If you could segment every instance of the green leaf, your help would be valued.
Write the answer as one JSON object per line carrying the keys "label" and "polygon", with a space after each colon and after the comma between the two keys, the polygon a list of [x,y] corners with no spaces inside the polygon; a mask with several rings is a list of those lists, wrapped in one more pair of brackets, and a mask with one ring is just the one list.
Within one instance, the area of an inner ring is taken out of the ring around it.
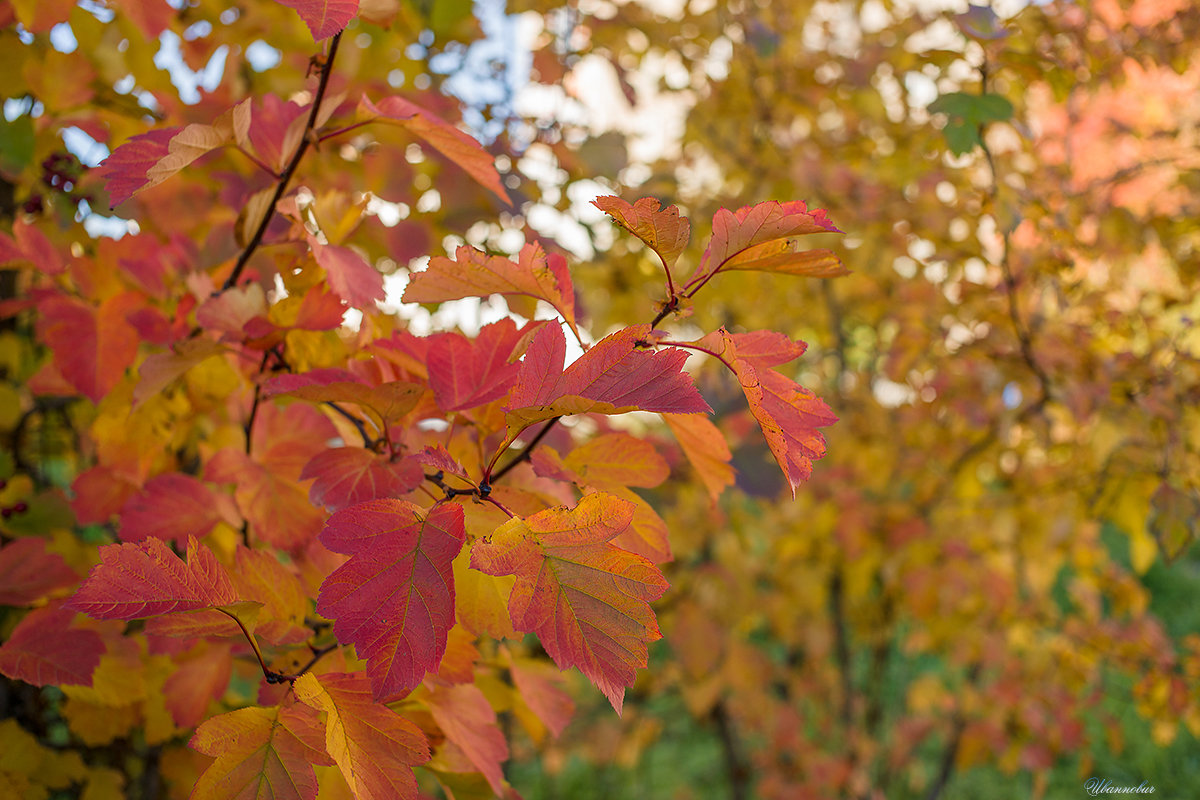
{"label": "green leaf", "polygon": [[33,121],[29,115],[24,114],[9,122],[0,115],[0,173],[16,177],[32,162],[34,155],[34,134]]}
{"label": "green leaf", "polygon": [[956,155],[961,155],[971,152],[977,146],[982,144],[977,127],[959,123],[952,123],[947,125],[943,132],[950,150]]}
{"label": "green leaf", "polygon": [[939,96],[928,108],[929,112],[946,114],[952,119],[975,125],[1008,120],[1013,116],[1014,109],[1011,103],[1003,96],[991,93],[977,94],[957,92]]}

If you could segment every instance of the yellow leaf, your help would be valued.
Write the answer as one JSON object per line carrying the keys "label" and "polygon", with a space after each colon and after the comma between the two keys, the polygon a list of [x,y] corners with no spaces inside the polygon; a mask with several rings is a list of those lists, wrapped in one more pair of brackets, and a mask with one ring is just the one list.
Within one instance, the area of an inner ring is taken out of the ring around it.
{"label": "yellow leaf", "polygon": [[86,783],[79,800],[123,800],[126,796],[124,791],[125,779],[122,773],[114,769],[103,767],[92,767],[87,771]]}
{"label": "yellow leaf", "polygon": [[69,729],[88,746],[102,746],[131,733],[141,720],[136,703],[120,706],[109,706],[69,697],[62,707],[62,714],[66,718]]}

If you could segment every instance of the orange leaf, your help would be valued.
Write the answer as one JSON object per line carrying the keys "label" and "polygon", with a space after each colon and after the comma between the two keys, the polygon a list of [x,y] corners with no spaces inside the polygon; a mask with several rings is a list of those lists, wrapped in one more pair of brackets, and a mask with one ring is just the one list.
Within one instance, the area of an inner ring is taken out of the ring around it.
{"label": "orange leaf", "polygon": [[507,205],[511,200],[496,170],[493,156],[486,151],[478,141],[426,109],[398,96],[386,97],[376,104],[364,96],[360,101],[358,115],[361,122],[374,120],[397,125],[422,139],[452,162],[464,170],[481,185],[492,192]]}
{"label": "orange leaf", "polygon": [[739,270],[772,272],[779,274],[824,278],[837,277],[851,273],[836,254],[826,249],[803,250],[793,241],[784,239],[764,243],[748,249],[726,261],[721,271]]}
{"label": "orange leaf", "polygon": [[730,260],[755,246],[794,236],[823,232],[841,233],[832,223],[823,209],[809,211],[804,201],[781,202],[772,201],[744,207],[735,212],[720,208],[714,217],[712,237],[699,265],[686,286],[696,288],[725,267]]}
{"label": "orange leaf", "polygon": [[581,482],[591,485],[612,484],[652,488],[663,482],[669,476],[669,466],[651,443],[625,433],[617,432],[598,436],[571,451],[564,460],[564,464],[578,475]]}
{"label": "orange leaf", "polygon": [[200,725],[189,744],[192,748],[216,759],[200,777],[190,795],[193,800],[313,800],[317,797],[318,785],[312,764],[329,764],[328,756],[319,748],[320,721],[310,709],[299,705],[288,709],[253,707],[240,709],[213,718]]}
{"label": "orange leaf", "polygon": [[613,218],[615,222],[628,230],[644,242],[659,255],[668,270],[673,267],[680,254],[687,246],[690,233],[690,223],[686,217],[681,217],[676,206],[672,205],[663,208],[657,199],[650,197],[641,198],[632,205],[616,196],[602,196],[591,202]]}
{"label": "orange leaf", "polygon": [[325,738],[325,747],[358,800],[412,800],[417,797],[417,785],[412,768],[429,760],[428,743],[419,728],[384,705],[373,701],[370,684],[365,674],[328,673],[319,676],[309,672],[297,679],[294,688],[297,697],[304,703],[327,714]]}
{"label": "orange leaf", "polygon": [[574,711],[574,703],[564,688],[563,674],[555,672],[546,662],[529,659],[513,659],[510,669],[512,680],[521,698],[543,724],[557,737],[570,721]]}
{"label": "orange leaf", "polygon": [[51,297],[39,304],[38,335],[52,350],[61,373],[77,391],[97,403],[114,388],[136,356],[139,340],[136,330],[126,321],[126,316],[143,301],[132,292],[115,295],[95,307],[76,299],[63,296]]}
{"label": "orange leaf", "polygon": [[825,440],[818,428],[833,424],[837,419],[825,403],[811,392],[769,367],[790,360],[803,351],[803,347],[778,334],[767,332],[731,335],[722,328],[714,335],[721,345],[721,357],[738,378],[752,414],[759,423],[772,453],[783,471],[794,497],[796,488],[811,475],[812,461],[825,455]]}
{"label": "orange leaf", "polygon": [[236,569],[232,577],[239,597],[264,604],[258,615],[255,633],[272,644],[294,643],[310,636],[312,631],[302,623],[310,608],[309,598],[298,576],[281,562],[272,552],[247,548],[239,545],[235,555]]}
{"label": "orange leaf", "polygon": [[238,508],[250,526],[251,535],[282,549],[296,551],[302,549],[318,535],[325,516],[309,502],[308,493],[301,485],[252,460],[240,450],[227,448],[215,454],[206,465],[206,479],[216,483],[235,483],[234,496]]}
{"label": "orange leaf", "polygon": [[732,457],[728,444],[720,431],[704,414],[663,414],[663,419],[671,429],[685,454],[708,491],[715,504],[724,488],[734,484],[734,469],[729,463]]}
{"label": "orange leaf", "polygon": [[192,652],[177,661],[176,669],[167,677],[163,687],[164,702],[176,725],[182,728],[191,728],[200,724],[206,716],[210,703],[223,695],[231,679],[233,662],[229,643],[201,642]]}
{"label": "orange leaf", "polygon": [[628,528],[634,516],[634,504],[598,492],[584,497],[575,508],[557,507],[542,511],[524,520],[516,518],[500,526],[492,535],[476,542],[471,549],[471,567],[492,575],[515,575],[517,579],[509,600],[509,613],[516,630],[537,633],[542,645],[561,669],[576,666],[605,694],[618,714],[621,710],[625,686],[632,685],[637,669],[647,665],[647,644],[661,637],[649,602],[658,599],[668,586],[660,571],[646,559],[613,546],[610,541]]}
{"label": "orange leaf", "polygon": [[315,402],[353,403],[371,409],[386,423],[392,423],[416,406],[426,388],[421,385],[397,380],[373,387],[346,369],[322,368],[295,375],[282,375],[272,379],[265,384],[263,393],[266,397],[284,395]]}
{"label": "orange leaf", "polygon": [[425,270],[412,276],[402,298],[404,302],[435,303],[470,297],[486,297],[494,294],[527,296],[547,302],[559,312],[570,327],[575,331],[575,315],[574,288],[564,260],[560,257],[547,257],[540,244],[531,242],[523,247],[516,262],[502,256],[491,256],[471,246],[459,246],[453,259],[440,256],[432,258]]}

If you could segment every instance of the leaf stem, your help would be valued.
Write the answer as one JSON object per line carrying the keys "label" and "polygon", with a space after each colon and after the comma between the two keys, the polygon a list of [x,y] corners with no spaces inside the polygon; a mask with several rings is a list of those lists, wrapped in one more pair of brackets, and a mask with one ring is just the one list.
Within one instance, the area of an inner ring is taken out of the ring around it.
{"label": "leaf stem", "polygon": [[315,666],[318,661],[326,655],[340,647],[340,643],[336,642],[318,649],[313,649],[313,654],[311,659],[293,675],[280,676],[290,681],[293,681],[306,673]]}
{"label": "leaf stem", "polygon": [[260,244],[272,219],[275,206],[283,195],[308,148],[332,70],[334,60],[342,33],[339,32],[332,37],[328,53],[322,65],[318,84],[304,132],[294,155],[277,182],[275,191],[268,206],[269,211],[264,216],[247,245],[238,258],[230,275],[222,286],[222,292],[235,286],[251,257]]}
{"label": "leaf stem", "polygon": [[352,124],[323,134],[318,137],[318,142],[322,143],[328,140],[370,124],[370,121],[357,122]]}
{"label": "leaf stem", "polygon": [[368,449],[373,449],[376,444],[376,440],[371,437],[367,432],[365,422],[335,402],[331,401],[326,401],[326,405],[341,416],[350,422],[358,431],[363,441],[364,447]]}
{"label": "leaf stem", "polygon": [[235,149],[251,161],[260,169],[276,180],[279,180],[280,176],[277,172],[273,170],[253,154],[241,146],[236,144]]}
{"label": "leaf stem", "polygon": [[520,463],[527,460],[531,457],[533,450],[558,422],[562,417],[555,417],[548,421],[545,425],[524,448],[521,452],[502,468],[490,476],[490,483],[500,479]]}
{"label": "leaf stem", "polygon": [[274,679],[281,677],[281,674],[272,670],[267,666],[259,646],[254,636],[246,627],[237,615],[223,608],[216,608],[216,610],[232,619],[240,629],[251,646],[253,651],[268,682],[278,682]]}

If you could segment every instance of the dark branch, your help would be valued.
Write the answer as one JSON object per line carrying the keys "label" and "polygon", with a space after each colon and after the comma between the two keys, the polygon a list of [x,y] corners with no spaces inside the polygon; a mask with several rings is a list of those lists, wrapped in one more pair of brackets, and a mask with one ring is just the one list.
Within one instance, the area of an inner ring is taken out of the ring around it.
{"label": "dark branch", "polygon": [[328,53],[322,65],[317,89],[303,135],[294,155],[277,182],[275,191],[267,207],[267,211],[245,248],[239,256],[230,275],[222,287],[222,291],[227,290],[235,285],[245,267],[260,244],[273,216],[275,206],[286,191],[293,176],[308,148],[332,70],[334,60],[342,33],[333,35]]}
{"label": "dark branch", "polygon": [[561,418],[557,417],[548,421],[545,425],[513,460],[490,476],[488,480],[488,485],[500,479],[519,464],[529,459],[534,449]]}

